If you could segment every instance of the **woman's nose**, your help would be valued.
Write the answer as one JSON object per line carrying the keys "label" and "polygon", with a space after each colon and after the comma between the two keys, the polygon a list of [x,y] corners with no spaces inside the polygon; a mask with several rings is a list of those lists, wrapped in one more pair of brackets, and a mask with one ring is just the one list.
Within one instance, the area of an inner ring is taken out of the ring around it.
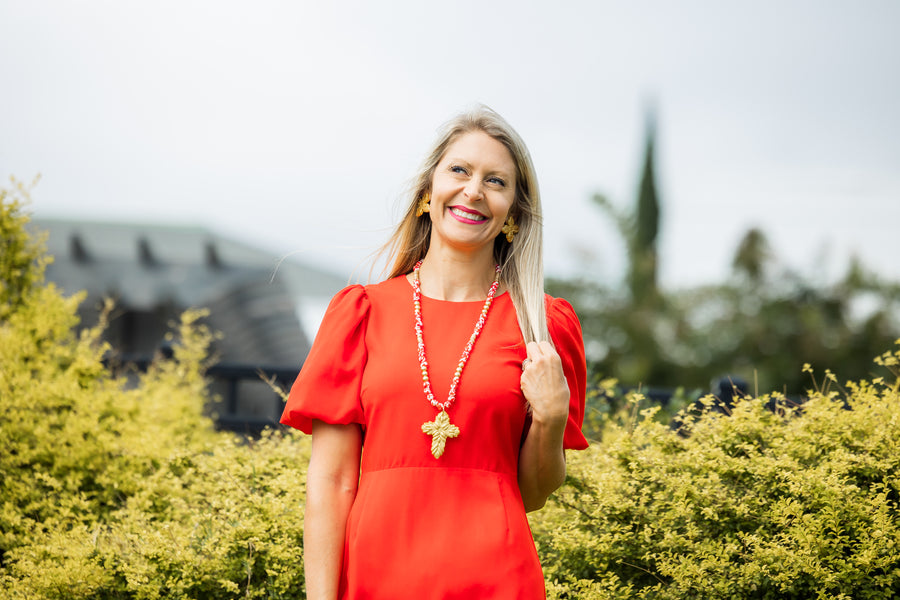
{"label": "woman's nose", "polygon": [[465,189],[465,193],[468,198],[473,201],[483,199],[483,194],[482,185],[480,181],[472,180],[466,185]]}

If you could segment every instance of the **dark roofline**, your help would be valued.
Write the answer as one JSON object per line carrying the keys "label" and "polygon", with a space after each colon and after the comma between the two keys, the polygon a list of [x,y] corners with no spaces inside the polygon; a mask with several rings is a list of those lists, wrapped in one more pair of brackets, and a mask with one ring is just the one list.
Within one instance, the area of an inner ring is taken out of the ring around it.
{"label": "dark roofline", "polygon": [[315,280],[318,288],[334,293],[349,283],[349,275],[327,270],[316,263],[297,260],[290,253],[282,254],[264,249],[237,238],[219,234],[208,228],[195,225],[117,221],[87,220],[35,217],[30,225],[36,229],[60,231],[68,242],[64,244],[58,239],[48,241],[48,249],[60,259],[65,258],[81,264],[109,259],[101,249],[104,243],[96,241],[95,237],[108,238],[115,232],[120,232],[131,238],[130,244],[138,244],[128,249],[124,245],[118,250],[137,257],[139,264],[152,268],[171,262],[166,254],[171,248],[160,248],[156,238],[171,235],[179,239],[196,241],[196,252],[186,262],[190,264],[203,264],[214,270],[228,266],[250,266],[270,270],[272,274],[294,280],[299,277],[309,283]]}

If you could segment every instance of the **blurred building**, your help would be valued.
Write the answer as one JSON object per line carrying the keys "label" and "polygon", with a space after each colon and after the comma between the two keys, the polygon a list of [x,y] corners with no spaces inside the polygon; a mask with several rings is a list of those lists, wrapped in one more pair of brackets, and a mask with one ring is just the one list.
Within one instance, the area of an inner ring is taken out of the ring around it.
{"label": "blurred building", "polygon": [[48,233],[47,248],[55,260],[47,268],[46,277],[69,294],[85,289],[87,297],[78,310],[84,327],[95,324],[105,297],[116,301],[105,336],[115,352],[111,360],[145,365],[167,347],[165,337],[185,309],[205,307],[211,311],[205,323],[223,336],[214,342],[213,353],[218,362],[211,372],[214,393],[222,400],[208,409],[215,414],[221,427],[239,430],[256,430],[280,417],[281,401],[257,375],[259,370],[287,385],[300,368],[330,297],[348,283],[342,278],[309,265],[280,257],[200,228],[42,219],[33,220],[34,228]]}

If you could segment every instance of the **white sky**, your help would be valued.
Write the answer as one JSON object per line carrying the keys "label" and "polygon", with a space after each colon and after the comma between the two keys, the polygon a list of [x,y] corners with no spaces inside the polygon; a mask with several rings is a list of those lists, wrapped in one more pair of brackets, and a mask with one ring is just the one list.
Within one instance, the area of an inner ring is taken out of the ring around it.
{"label": "white sky", "polygon": [[397,213],[395,202],[441,122],[478,100],[501,112],[526,139],[538,169],[546,215],[546,260],[550,275],[586,274],[611,283],[621,276],[623,252],[609,222],[590,202],[591,193],[603,192],[619,207],[633,204],[641,161],[644,108],[651,99],[658,108],[658,170],[663,212],[662,265],[664,283],[676,287],[724,278],[738,240],[749,226],[761,226],[786,264],[822,279],[840,276],[852,251],[884,277],[900,277],[900,1],[588,1],[555,3],[526,1],[399,2],[67,1],[0,0],[0,176],[43,177],[33,195],[36,216],[149,221],[203,226],[280,253],[290,253],[347,274],[386,238]]}

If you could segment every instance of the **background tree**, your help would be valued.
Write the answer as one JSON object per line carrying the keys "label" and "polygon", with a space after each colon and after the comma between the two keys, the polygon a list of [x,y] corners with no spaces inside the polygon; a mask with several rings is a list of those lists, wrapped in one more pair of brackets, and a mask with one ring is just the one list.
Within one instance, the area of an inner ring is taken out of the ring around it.
{"label": "background tree", "polygon": [[551,286],[566,298],[577,296],[578,305],[594,316],[583,324],[590,332],[585,338],[591,342],[590,353],[597,365],[616,364],[616,376],[630,382],[664,381],[666,377],[663,363],[656,359],[661,354],[659,330],[667,328],[668,309],[666,299],[659,291],[657,270],[658,260],[657,242],[660,224],[660,206],[655,178],[654,155],[656,132],[656,119],[652,111],[647,111],[644,154],[635,208],[628,212],[615,207],[602,193],[594,195],[593,200],[614,222],[627,252],[628,262],[623,289],[604,289],[587,280],[572,283],[552,282]]}
{"label": "background tree", "polygon": [[745,278],[750,282],[756,284],[762,282],[767,264],[772,257],[770,246],[763,232],[757,228],[752,228],[746,232],[739,245],[732,261],[732,268],[734,273]]}
{"label": "background tree", "polygon": [[629,386],[695,389],[708,392],[713,382],[723,377],[740,378],[761,392],[776,389],[794,396],[804,395],[807,384],[800,367],[807,362],[836,371],[842,378],[859,379],[870,375],[870,360],[900,335],[900,285],[883,281],[854,259],[844,277],[835,283],[813,282],[797,272],[781,266],[763,231],[751,227],[733,252],[731,276],[719,283],[672,291],[659,289],[657,240],[663,222],[654,174],[655,119],[647,118],[645,154],[633,211],[618,210],[604,195],[594,194],[593,201],[613,221],[627,251],[628,264],[623,282],[613,287],[588,277],[576,280],[552,280],[547,283],[550,292],[570,299],[582,320],[589,363],[594,371]]}
{"label": "background tree", "polygon": [[653,113],[648,113],[647,119],[644,160],[639,187],[633,233],[628,240],[631,258],[629,268],[628,280],[632,301],[636,304],[655,304],[658,300],[657,277],[657,240],[659,232],[660,210],[654,171],[655,119]]}

